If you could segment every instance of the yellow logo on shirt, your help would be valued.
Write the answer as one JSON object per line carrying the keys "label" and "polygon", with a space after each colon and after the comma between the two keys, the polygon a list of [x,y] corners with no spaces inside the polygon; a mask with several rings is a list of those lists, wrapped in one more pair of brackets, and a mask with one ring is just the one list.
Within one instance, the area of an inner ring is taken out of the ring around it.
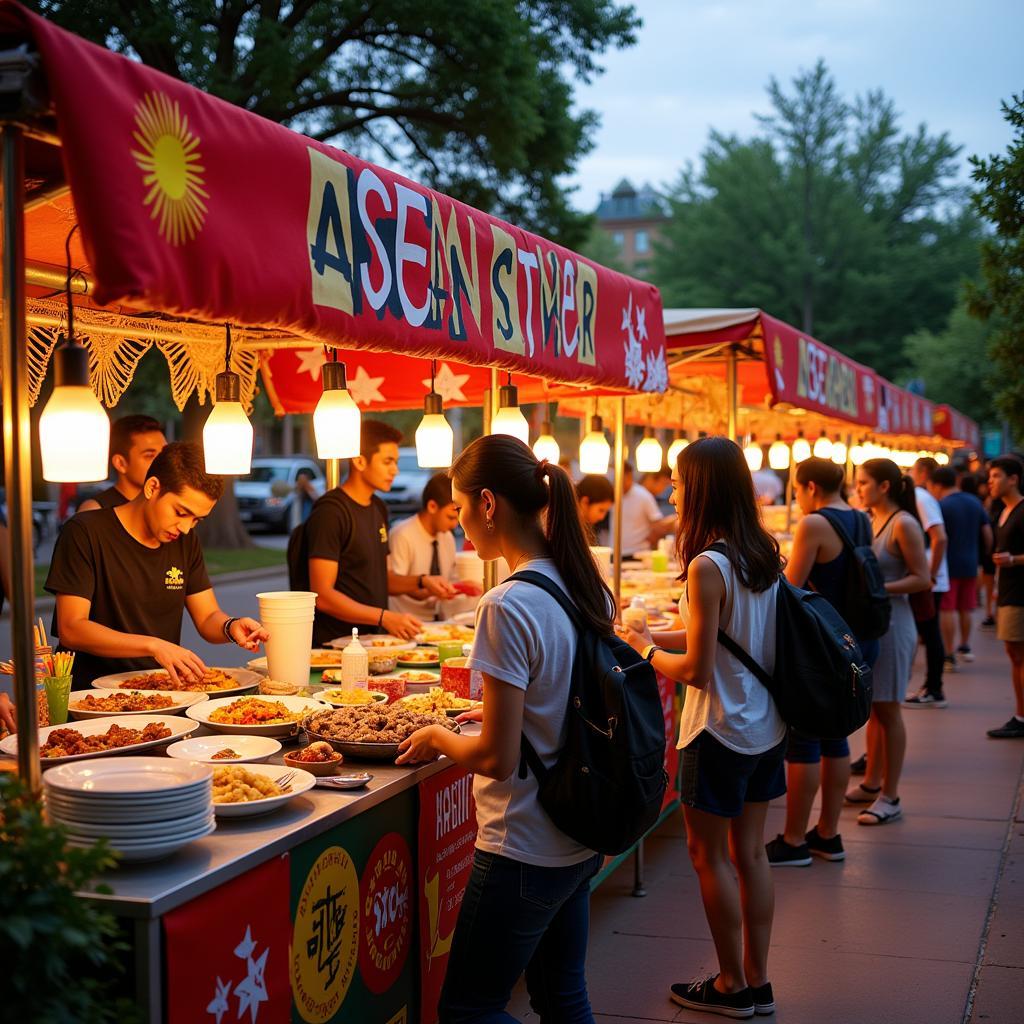
{"label": "yellow logo on shirt", "polygon": [[166,572],[165,579],[165,585],[168,590],[179,590],[183,589],[184,578],[182,571],[178,568],[173,566]]}
{"label": "yellow logo on shirt", "polygon": [[385,545],[388,541],[388,532],[386,526],[382,524],[379,528],[380,542]]}

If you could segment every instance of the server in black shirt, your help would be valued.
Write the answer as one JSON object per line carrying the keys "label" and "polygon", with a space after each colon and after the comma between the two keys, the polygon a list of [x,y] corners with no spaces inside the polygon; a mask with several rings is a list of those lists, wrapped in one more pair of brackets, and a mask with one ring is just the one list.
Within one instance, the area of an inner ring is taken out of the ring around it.
{"label": "server in black shirt", "polygon": [[56,598],[56,628],[62,647],[76,652],[73,682],[78,688],[100,675],[164,667],[175,681],[200,679],[206,667],[198,656],[180,646],[182,614],[187,609],[200,635],[211,644],[233,642],[254,651],[268,634],[253,618],[231,618],[220,609],[208,578],[199,542],[193,530],[212,510],[223,491],[223,478],[205,474],[202,448],[197,444],[178,442],[167,445],[153,461],[141,491],[132,501],[117,507],[84,512],[72,518],[61,531],[45,586]]}
{"label": "server in black shirt", "polygon": [[141,491],[152,461],[167,443],[160,423],[151,417],[143,415],[128,415],[117,419],[111,424],[110,441],[110,461],[116,477],[115,485],[84,501],[78,507],[77,512],[116,507],[134,499]]}
{"label": "server in black shirt", "polygon": [[389,491],[398,471],[398,446],[402,432],[380,421],[366,420],[361,423],[361,455],[351,460],[349,473],[344,483],[317,500],[306,523],[294,530],[287,555],[292,589],[314,591],[317,595],[313,637],[313,646],[350,634],[354,626],[363,633],[385,631],[408,640],[423,629],[416,616],[388,610],[388,594],[406,594],[422,599],[434,597],[449,601],[457,592],[442,576],[404,576],[387,571],[389,512],[376,491]]}
{"label": "server in black shirt", "polygon": [[1024,497],[1021,490],[1024,467],[1016,458],[1006,456],[991,460],[989,471],[989,488],[992,496],[1005,504],[995,525],[995,545],[993,559],[997,572],[997,637],[1003,642],[1010,660],[1016,712],[1003,726],[987,731],[990,738],[1024,738]]}

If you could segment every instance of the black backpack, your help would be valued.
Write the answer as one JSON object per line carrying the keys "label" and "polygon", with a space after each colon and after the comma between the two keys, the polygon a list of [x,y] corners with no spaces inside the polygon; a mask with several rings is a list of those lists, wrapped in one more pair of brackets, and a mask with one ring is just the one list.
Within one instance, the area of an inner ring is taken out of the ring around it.
{"label": "black backpack", "polygon": [[654,825],[661,810],[666,787],[664,714],[654,668],[618,636],[599,634],[584,623],[578,610],[557,584],[539,572],[526,570],[508,579],[534,584],[556,600],[576,628],[578,639],[569,690],[565,743],[554,765],[548,770],[525,734],[521,738],[520,778],[525,778],[528,766],[538,780],[538,800],[556,827],[580,844],[607,855],[616,855],[627,850]]}
{"label": "black backpack", "polygon": [[[776,651],[774,671],[770,674],[740,645],[720,628],[717,640],[750,670],[769,691],[784,721],[802,733],[821,738],[845,738],[865,724],[871,709],[871,669],[864,660],[859,644],[850,627],[828,601],[819,594],[797,588],[780,575],[778,583],[776,619]],[[717,544],[710,548],[730,557],[724,545]]]}
{"label": "black backpack", "polygon": [[[306,533],[306,522],[302,522],[292,530],[288,541],[286,553],[290,590],[306,592],[310,591],[308,545]],[[330,504],[334,506],[335,512],[346,524],[346,529],[350,532],[354,528],[348,508],[343,499],[332,488],[314,502],[314,507]]]}
{"label": "black backpack", "polygon": [[828,513],[829,509],[821,509],[816,512],[825,518],[841,540],[847,555],[844,606],[838,609],[857,637],[861,642],[880,638],[888,631],[891,617],[891,600],[885,588],[881,568],[871,545],[870,526],[861,513],[855,521],[862,528],[854,533],[862,533],[860,537],[851,538],[840,519]]}

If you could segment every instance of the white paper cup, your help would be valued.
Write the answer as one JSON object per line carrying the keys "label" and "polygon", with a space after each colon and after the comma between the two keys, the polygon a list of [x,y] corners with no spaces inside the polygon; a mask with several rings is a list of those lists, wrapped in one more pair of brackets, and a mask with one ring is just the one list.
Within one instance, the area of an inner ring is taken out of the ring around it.
{"label": "white paper cup", "polygon": [[313,609],[309,608],[304,619],[283,619],[263,618],[263,623],[269,632],[269,638],[265,643],[269,678],[299,686],[308,686],[310,676],[313,622]]}
{"label": "white paper cup", "polygon": [[292,611],[298,609],[311,608],[315,606],[316,592],[285,591],[257,593],[257,595],[261,616],[274,611]]}
{"label": "white paper cup", "polygon": [[314,613],[314,609],[310,608],[291,612],[269,612],[260,616],[261,623],[265,625],[276,622],[288,623],[293,622],[305,622],[310,620],[310,618]]}

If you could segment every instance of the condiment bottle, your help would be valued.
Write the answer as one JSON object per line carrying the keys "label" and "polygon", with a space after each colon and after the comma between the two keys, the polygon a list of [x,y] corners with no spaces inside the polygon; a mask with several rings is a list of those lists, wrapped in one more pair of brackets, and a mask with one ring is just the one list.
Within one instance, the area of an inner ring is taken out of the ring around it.
{"label": "condiment bottle", "polygon": [[629,607],[623,611],[623,618],[624,624],[637,633],[643,633],[647,627],[647,611],[644,597],[637,595],[631,601]]}
{"label": "condiment bottle", "polygon": [[368,653],[358,640],[358,628],[352,628],[352,640],[344,649],[342,653],[342,690],[347,691],[359,688],[367,688],[369,671],[368,666]]}

